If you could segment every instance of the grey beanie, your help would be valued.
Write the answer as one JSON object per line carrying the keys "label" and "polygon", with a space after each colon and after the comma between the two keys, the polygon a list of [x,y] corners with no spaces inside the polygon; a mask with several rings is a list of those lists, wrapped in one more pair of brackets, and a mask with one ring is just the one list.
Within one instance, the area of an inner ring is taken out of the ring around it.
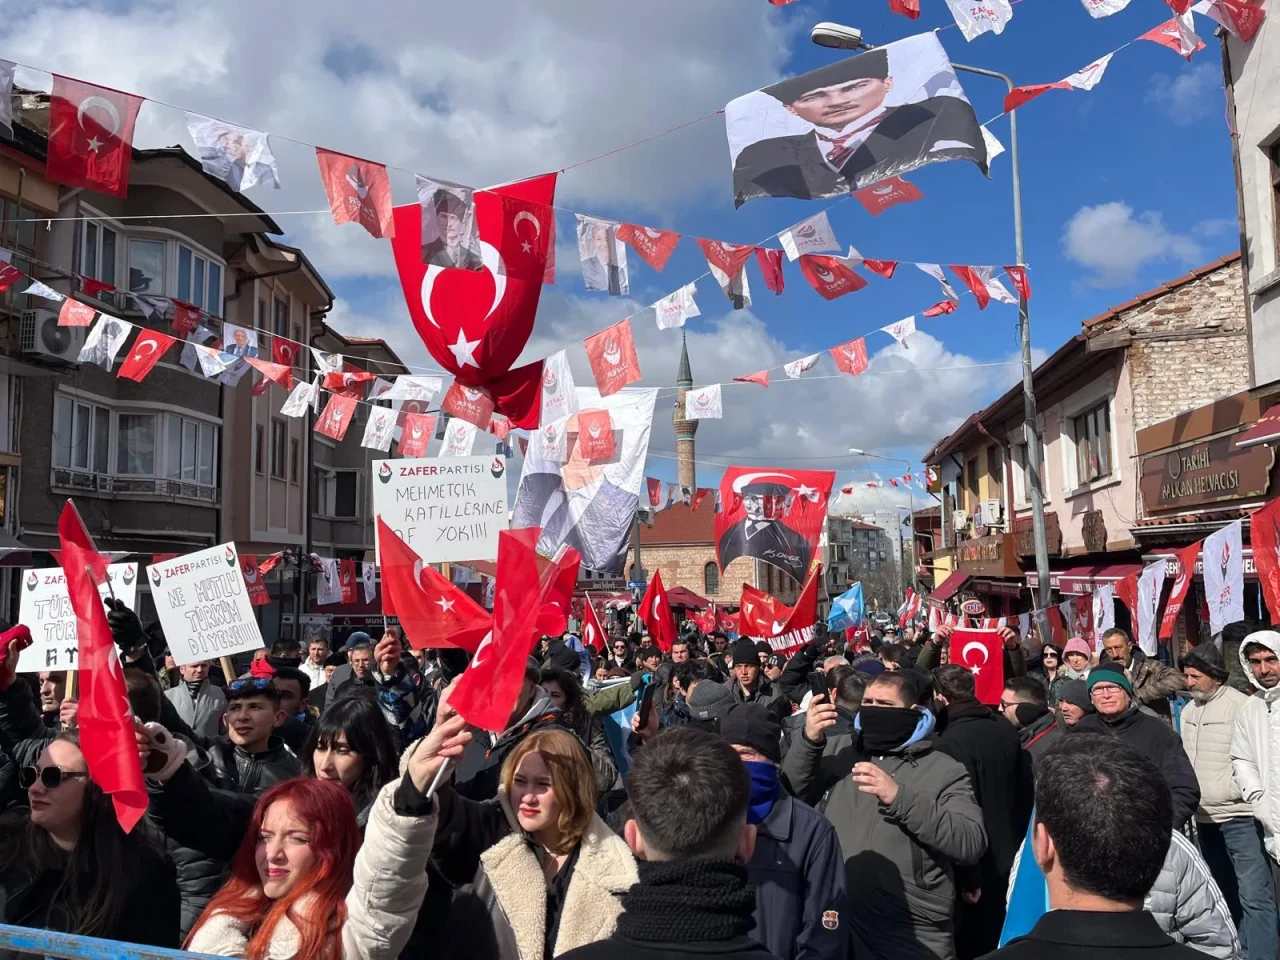
{"label": "grey beanie", "polygon": [[1228,671],[1221,653],[1212,642],[1200,644],[1187,652],[1179,661],[1179,668],[1193,668],[1208,676],[1218,683],[1225,683],[1228,677]]}
{"label": "grey beanie", "polygon": [[732,694],[726,686],[711,680],[703,680],[696,685],[687,700],[687,706],[696,720],[719,720],[734,704]]}

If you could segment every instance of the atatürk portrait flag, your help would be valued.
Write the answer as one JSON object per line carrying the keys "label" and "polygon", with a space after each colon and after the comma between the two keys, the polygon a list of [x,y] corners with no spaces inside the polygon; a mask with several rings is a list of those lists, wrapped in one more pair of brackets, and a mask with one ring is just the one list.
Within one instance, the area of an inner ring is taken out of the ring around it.
{"label": "atat\u00fcrk portrait flag", "polygon": [[911,37],[736,98],[725,107],[726,125],[733,167],[735,206],[760,196],[816,199],[837,196],[937,161],[969,159],[987,173],[987,152],[979,124],[941,44],[931,32]]}
{"label": "atat\u00fcrk portrait flag", "polygon": [[833,471],[776,470],[767,468],[731,467],[723,474],[719,489],[721,508],[715,515],[715,537],[718,562],[722,571],[739,556],[749,556],[774,565],[800,583],[804,579],[826,517],[828,500],[835,476]]}

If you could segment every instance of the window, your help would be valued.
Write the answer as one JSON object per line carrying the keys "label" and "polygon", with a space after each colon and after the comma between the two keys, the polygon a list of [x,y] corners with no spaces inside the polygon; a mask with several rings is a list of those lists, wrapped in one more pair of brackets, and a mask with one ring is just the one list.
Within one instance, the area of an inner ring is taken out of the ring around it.
{"label": "window", "polygon": [[84,227],[81,266],[81,274],[112,285],[116,285],[117,244],[118,236],[116,231],[95,221],[85,221]]}
{"label": "window", "polygon": [[1003,450],[998,446],[993,445],[987,448],[987,468],[990,479],[992,497],[1003,498],[1003,481],[1004,477],[1003,462]]}
{"label": "window", "polygon": [[[1025,442],[1010,445],[1010,456],[1013,468],[1012,473],[1013,492],[1015,505],[1022,507],[1029,506],[1031,501],[1031,488],[1029,484],[1029,467],[1027,463],[1028,444]],[[1048,490],[1045,478],[1045,454],[1042,440],[1037,439],[1040,456],[1040,468],[1041,488],[1045,500],[1048,501]]]}
{"label": "window", "polygon": [[156,240],[128,239],[128,290],[133,293],[154,294],[163,294],[165,287],[165,242]]}
{"label": "window", "polygon": [[1110,402],[1106,401],[1084,413],[1071,419],[1072,431],[1076,447],[1076,485],[1084,485],[1111,475],[1111,447]]}
{"label": "window", "polygon": [[313,512],[319,515],[341,519],[358,519],[358,499],[359,471],[350,470],[336,471],[328,468],[316,467],[313,471],[312,496]]}
{"label": "window", "polygon": [[284,421],[273,418],[271,422],[271,449],[270,462],[271,476],[280,479],[285,479],[286,461],[287,426]]}
{"label": "window", "polygon": [[265,442],[265,427],[261,424],[257,424],[255,428],[255,440],[254,453],[255,473],[261,476],[264,472]]}
{"label": "window", "polygon": [[110,413],[107,408],[76,400],[68,396],[58,395],[55,402],[53,466],[102,473],[109,472]]}
{"label": "window", "polygon": [[704,592],[708,595],[713,595],[719,593],[719,570],[716,562],[707,562],[704,567]]}
{"label": "window", "polygon": [[965,481],[967,496],[967,501],[971,513],[978,503],[979,495],[978,461],[977,457],[967,460],[965,475]]}
{"label": "window", "polygon": [[[1268,147],[1268,153],[1270,161],[1272,189],[1276,212],[1280,215],[1280,140]],[[1274,220],[1275,224],[1277,246],[1280,247],[1280,216],[1276,216]]]}
{"label": "window", "polygon": [[[208,486],[215,486],[217,427],[211,424],[182,417],[168,413],[165,417],[165,459],[164,476],[171,479]],[[259,451],[255,447],[255,467],[259,467]]]}
{"label": "window", "polygon": [[299,483],[300,471],[300,445],[298,439],[292,438],[289,441],[289,479],[290,483],[295,484]]}
{"label": "window", "polygon": [[279,336],[287,337],[289,328],[288,319],[288,300],[274,299],[274,333]]}
{"label": "window", "polygon": [[178,264],[176,297],[193,305],[214,316],[221,316],[223,311],[222,292],[222,266],[185,246],[178,245]]}
{"label": "window", "polygon": [[154,476],[156,463],[155,450],[155,414],[119,414],[118,419],[117,442],[117,461],[116,470],[118,474]]}
{"label": "window", "polygon": [[262,298],[258,298],[257,303],[255,326],[260,329],[266,329],[268,317],[267,311],[266,300]]}

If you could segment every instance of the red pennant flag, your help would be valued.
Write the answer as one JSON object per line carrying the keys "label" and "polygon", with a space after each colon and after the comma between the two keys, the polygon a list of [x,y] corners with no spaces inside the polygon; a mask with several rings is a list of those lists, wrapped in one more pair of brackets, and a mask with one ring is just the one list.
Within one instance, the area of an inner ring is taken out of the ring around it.
{"label": "red pennant flag", "polygon": [[405,630],[406,638],[413,649],[452,647],[474,652],[492,628],[492,617],[464,591],[419,558],[380,517],[376,520],[383,590],[384,612],[398,617]]}
{"label": "red pennant flag", "polygon": [[241,554],[240,559],[243,577],[247,590],[247,594],[251,605],[266,605],[270,603],[270,597],[263,581],[264,574],[260,567],[256,555]]}
{"label": "red pennant flag", "polygon": [[644,261],[656,271],[661,272],[672,254],[680,238],[680,234],[627,223],[623,223],[617,228],[616,235],[618,240],[631,246]]}
{"label": "red pennant flag", "polygon": [[580,411],[577,415],[577,438],[578,456],[585,461],[596,461],[607,460],[613,457],[615,450],[614,434],[609,410],[596,409]]}
{"label": "red pennant flag", "polygon": [[930,318],[955,312],[957,308],[957,304],[949,298],[938,303],[922,312],[923,317]]}
{"label": "red pennant flag", "polygon": [[951,265],[950,268],[973,294],[980,310],[985,309],[991,298],[984,281],[971,266],[959,265]]}
{"label": "red pennant flag", "polygon": [[961,628],[953,631],[950,641],[950,663],[968,668],[974,675],[976,697],[981,702],[989,705],[999,704],[1004,686],[1003,640],[996,631],[966,629]]}
{"label": "red pennant flag", "polygon": [[133,133],[143,98],[54,74],[48,118],[47,157],[46,175],[50,180],[119,197],[127,196]]}
{"label": "red pennant flag", "polygon": [[[245,357],[246,362],[260,372],[265,379],[262,383],[274,382],[287,389],[292,389],[293,383],[291,368],[287,365],[265,361],[254,357]],[[266,392],[264,387],[262,392]]]}
{"label": "red pennant flag", "polygon": [[749,245],[735,245],[716,240],[699,238],[697,242],[708,262],[731,278],[736,278],[755,248]]}
{"label": "red pennant flag", "polygon": [[82,292],[88,296],[96,296],[104,292],[115,291],[116,287],[112,284],[90,277],[81,276],[79,279]]}
{"label": "red pennant flag", "polygon": [[528,438],[523,436],[517,438],[518,444],[522,457],[527,455],[528,445]]}
{"label": "red pennant flag", "polygon": [[1255,567],[1265,601],[1273,622],[1280,621],[1280,500],[1273,500],[1268,504],[1250,515],[1250,537]]}
{"label": "red pennant flag", "polygon": [[851,292],[859,290],[867,285],[865,280],[851,268],[847,259],[839,257],[826,255],[809,254],[800,256],[799,260],[802,272],[811,285],[824,299],[832,300]]}
{"label": "red pennant flag", "polygon": [[27,276],[24,272],[8,263],[0,263],[0,292],[6,291],[18,280]]}
{"label": "red pennant flag", "polygon": [[701,632],[706,633],[710,633],[716,629],[716,616],[713,610],[709,609],[706,611],[694,613],[690,613],[688,617]]}
{"label": "red pennant flag", "polygon": [[583,341],[599,392],[602,397],[612,395],[628,384],[642,379],[629,320],[624,320]]}
{"label": "red pennant flag", "polygon": [[734,382],[743,382],[756,383],[768,388],[769,386],[769,375],[767,370],[740,377],[734,377]]}
{"label": "red pennant flag", "polygon": [[335,224],[357,222],[376,238],[389,238],[394,236],[395,226],[392,211],[391,188],[385,165],[345,155],[317,147],[316,154],[321,176],[330,204]]}
{"label": "red pennant flag", "polygon": [[281,337],[275,336],[272,343],[273,361],[278,364],[292,369],[299,350],[299,344]]}
{"label": "red pennant flag", "polygon": [[1132,624],[1137,625],[1139,621],[1138,610],[1138,575],[1133,574],[1118,581],[1115,585],[1114,593],[1116,598],[1124,603],[1130,614]]}
{"label": "red pennant flag", "polygon": [[1190,61],[1194,54],[1205,48],[1203,41],[1178,17],[1174,17],[1141,35],[1138,39],[1150,41],[1172,50]]}
{"label": "red pennant flag", "polygon": [[473,424],[480,429],[488,430],[494,414],[494,401],[484,388],[463,386],[456,379],[446,392],[441,404],[441,412]]}
{"label": "red pennant flag", "polygon": [[889,8],[891,12],[905,16],[910,19],[915,20],[919,18],[921,14],[919,0],[889,0]]}
{"label": "red pennant flag", "polygon": [[116,376],[142,382],[172,345],[177,342],[175,338],[161,332],[141,327],[128,355],[121,364]]}
{"label": "red pennant flag", "polygon": [[853,195],[872,216],[876,216],[888,209],[899,204],[913,202],[923,199],[924,195],[914,184],[897,175],[874,183],[854,192]]}
{"label": "red pennant flag", "polygon": [[1020,107],[1028,102],[1053,89],[1065,89],[1070,87],[1063,80],[1058,82],[1019,86],[1008,92],[1004,98],[1003,111],[1008,113]]}
{"label": "red pennant flag", "polygon": [[755,254],[767,288],[778,296],[784,292],[783,261],[784,252],[778,249],[756,247]]}
{"label": "red pennant flag", "polygon": [[709,488],[696,488],[691,505],[691,510],[698,510],[707,497],[714,492]]}
{"label": "red pennant flag", "polygon": [[345,604],[356,603],[356,580],[355,561],[349,558],[339,560],[339,579],[341,591],[341,602]]}
{"label": "red pennant flag", "polygon": [[331,394],[326,406],[314,428],[314,432],[327,436],[337,441],[341,441],[345,435],[355,410],[357,400],[337,394]]}
{"label": "red pennant flag", "polygon": [[844,373],[856,376],[866,371],[868,364],[865,342],[865,338],[860,337],[840,346],[832,348],[829,351],[839,369]]}
{"label": "red pennant flag", "polygon": [[493,415],[490,421],[489,430],[494,436],[503,441],[506,441],[510,434],[512,427],[510,419],[504,416],[498,415]]}
{"label": "red pennant flag", "polygon": [[193,305],[179,300],[174,300],[174,314],[171,320],[171,329],[176,333],[184,335],[195,330],[199,322],[201,314],[199,309]]}
{"label": "red pennant flag", "polygon": [[597,613],[588,593],[583,606],[583,616],[582,639],[583,643],[594,650],[599,654],[603,655],[608,648],[608,635],[601,625]]}
{"label": "red pennant flag", "polygon": [[371,372],[348,366],[344,362],[344,368],[340,371],[326,373],[322,379],[322,388],[345,397],[351,397],[358,400],[363,398],[366,391],[366,384],[377,379],[377,375]]}
{"label": "red pennant flag", "polygon": [[76,614],[78,643],[79,708],[77,719],[81,749],[91,778],[103,792],[110,794],[121,829],[130,832],[147,809],[148,798],[134,735],[134,726],[116,649],[96,585],[106,578],[107,559],[98,553],[73,503],[67,501],[58,523],[62,565],[72,606]]}
{"label": "red pennant flag", "polygon": [[1022,299],[1028,301],[1031,299],[1031,290],[1026,270],[1023,266],[1014,265],[1012,266],[1006,266],[1004,269],[1011,282]]}
{"label": "red pennant flag", "polygon": [[59,313],[58,326],[73,327],[87,327],[91,325],[96,313],[94,308],[67,297],[63,302]]}
{"label": "red pennant flag", "polygon": [[864,259],[862,262],[866,268],[879,275],[887,279],[891,279],[899,265],[899,261],[893,260],[878,260]]}
{"label": "red pennant flag", "polygon": [[668,602],[666,590],[662,582],[660,571],[656,569],[640,603],[640,617],[645,626],[649,636],[659,649],[666,653],[670,651],[677,637],[675,619]]}
{"label": "red pennant flag", "polygon": [[[281,563],[284,556],[283,552],[277,552],[267,557],[258,564],[258,569],[261,576],[265,577]],[[154,558],[154,562],[160,562],[159,554]]]}
{"label": "red pennant flag", "polygon": [[409,458],[426,457],[429,439],[434,435],[436,415],[421,413],[410,413],[403,416],[402,432],[399,444],[399,456]]}
{"label": "red pennant flag", "polygon": [[807,574],[795,606],[789,606],[767,593],[744,583],[742,590],[738,629],[742,635],[766,640],[776,653],[787,654],[803,646],[812,640],[817,617],[817,585],[820,578],[820,564],[815,564]]}
{"label": "red pennant flag", "polygon": [[254,397],[259,397],[266,394],[272,381],[260,376],[253,384],[250,391],[250,395]]}
{"label": "red pennant flag", "polygon": [[646,478],[646,486],[650,506],[654,508],[659,507],[661,500],[661,480],[656,478]]}
{"label": "red pennant flag", "polygon": [[1244,43],[1248,43],[1253,37],[1262,24],[1265,13],[1260,5],[1242,0],[1209,0],[1208,8],[1205,13]]}
{"label": "red pennant flag", "polygon": [[[1173,629],[1194,577],[1195,564],[1204,542],[1200,541],[1178,551],[1175,556],[1178,571],[1162,617],[1158,635],[1159,639],[1166,640],[1172,639]],[[1255,565],[1257,568],[1257,556],[1258,552],[1256,534],[1251,534],[1255,556]]]}
{"label": "red pennant flag", "polygon": [[1192,0],[1166,0],[1167,5],[1176,13],[1180,15],[1185,13],[1191,8]]}

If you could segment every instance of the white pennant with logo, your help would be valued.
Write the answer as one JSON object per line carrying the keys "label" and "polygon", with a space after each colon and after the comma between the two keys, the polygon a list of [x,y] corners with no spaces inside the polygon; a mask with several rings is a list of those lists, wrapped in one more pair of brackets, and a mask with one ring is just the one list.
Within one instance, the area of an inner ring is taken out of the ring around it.
{"label": "white pennant with logo", "polygon": [[1204,591],[1210,615],[1211,633],[1219,634],[1225,625],[1244,619],[1244,598],[1242,528],[1243,520],[1236,520],[1205,539],[1202,554]]}
{"label": "white pennant with logo", "polygon": [[722,389],[720,383],[689,390],[685,399],[685,417],[690,420],[719,419],[723,418]]}

